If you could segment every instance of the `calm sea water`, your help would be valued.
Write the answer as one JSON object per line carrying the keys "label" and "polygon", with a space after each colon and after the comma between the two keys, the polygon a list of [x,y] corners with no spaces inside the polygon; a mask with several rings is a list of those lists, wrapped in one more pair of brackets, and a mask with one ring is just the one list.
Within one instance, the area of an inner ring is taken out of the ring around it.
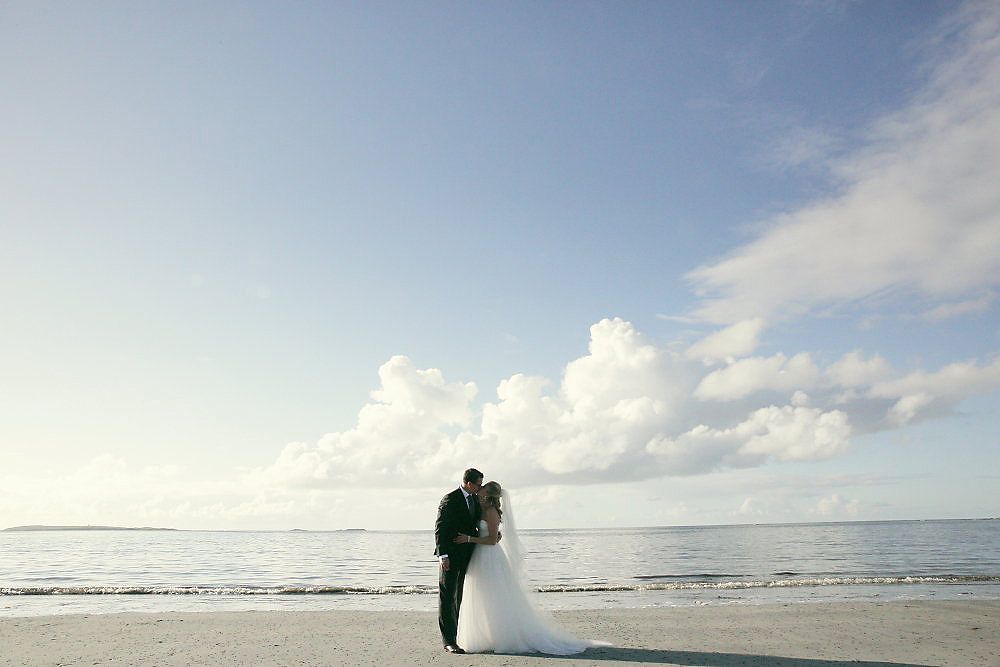
{"label": "calm sea water", "polygon": [[[522,539],[530,555],[529,572],[539,603],[546,608],[593,608],[879,599],[1000,598],[1000,520],[956,520],[630,529],[522,531]],[[0,616],[64,613],[107,613],[123,611],[274,609],[435,609],[437,568],[430,531],[388,532],[47,531],[43,532],[0,532]]]}

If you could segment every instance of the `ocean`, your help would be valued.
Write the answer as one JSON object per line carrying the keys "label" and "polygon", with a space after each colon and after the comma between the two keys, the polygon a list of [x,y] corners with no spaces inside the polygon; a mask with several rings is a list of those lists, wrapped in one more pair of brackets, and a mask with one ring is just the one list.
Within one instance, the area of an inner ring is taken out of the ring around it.
{"label": "ocean", "polygon": [[[549,609],[784,603],[852,600],[945,599],[1000,599],[1000,520],[986,519],[568,530],[525,530],[520,533],[529,557],[527,570],[539,604]],[[333,609],[436,610],[437,568],[431,531],[238,532],[234,531],[1,531],[0,536],[0,616],[137,611],[205,611],[262,609],[314,610]]]}

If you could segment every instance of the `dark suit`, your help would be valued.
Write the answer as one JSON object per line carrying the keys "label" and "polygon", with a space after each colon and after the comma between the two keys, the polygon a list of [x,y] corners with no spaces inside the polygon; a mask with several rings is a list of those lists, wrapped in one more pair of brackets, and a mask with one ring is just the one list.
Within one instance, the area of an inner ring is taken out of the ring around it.
{"label": "dark suit", "polygon": [[473,495],[473,508],[471,512],[462,490],[458,488],[445,496],[440,502],[435,525],[435,555],[440,556],[445,555],[449,556],[449,570],[446,572],[439,568],[439,626],[445,646],[456,643],[457,625],[466,570],[476,544],[454,544],[454,538],[460,534],[478,536],[478,523],[481,511],[478,502]]}

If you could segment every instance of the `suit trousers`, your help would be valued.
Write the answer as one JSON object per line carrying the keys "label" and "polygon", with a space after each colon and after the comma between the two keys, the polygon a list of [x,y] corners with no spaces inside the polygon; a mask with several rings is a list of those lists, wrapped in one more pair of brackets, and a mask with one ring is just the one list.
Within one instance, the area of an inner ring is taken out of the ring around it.
{"label": "suit trousers", "polygon": [[457,627],[467,566],[458,567],[453,563],[447,572],[439,567],[439,626],[443,641],[446,646],[457,644]]}

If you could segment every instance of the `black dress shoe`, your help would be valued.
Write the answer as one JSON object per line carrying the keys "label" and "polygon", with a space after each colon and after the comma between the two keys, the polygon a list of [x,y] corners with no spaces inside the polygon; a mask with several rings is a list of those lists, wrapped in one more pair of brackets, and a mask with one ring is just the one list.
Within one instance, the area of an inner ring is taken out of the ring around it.
{"label": "black dress shoe", "polygon": [[445,646],[445,651],[449,653],[458,654],[464,654],[467,652],[460,647],[454,644],[449,644]]}

